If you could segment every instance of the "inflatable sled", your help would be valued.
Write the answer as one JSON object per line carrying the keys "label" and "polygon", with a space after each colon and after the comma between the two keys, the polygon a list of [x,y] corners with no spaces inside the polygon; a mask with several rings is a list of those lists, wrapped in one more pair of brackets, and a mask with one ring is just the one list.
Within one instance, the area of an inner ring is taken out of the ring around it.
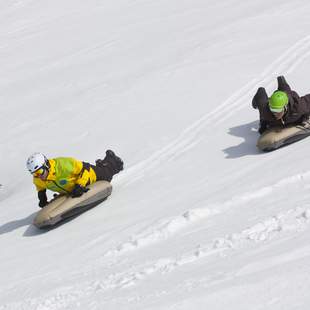
{"label": "inflatable sled", "polygon": [[81,197],[75,198],[65,195],[60,195],[53,199],[49,204],[39,211],[34,220],[33,224],[38,228],[49,228],[62,221],[68,219],[88,210],[93,207],[99,204],[103,201],[110,195],[112,191],[112,187],[110,183],[106,181],[98,181],[88,187],[89,191],[83,194]]}
{"label": "inflatable sled", "polygon": [[261,150],[266,152],[275,150],[279,148],[290,144],[305,138],[310,135],[310,123],[308,122],[304,125],[291,126],[283,128],[273,128],[268,130],[261,135],[257,142],[257,147]]}

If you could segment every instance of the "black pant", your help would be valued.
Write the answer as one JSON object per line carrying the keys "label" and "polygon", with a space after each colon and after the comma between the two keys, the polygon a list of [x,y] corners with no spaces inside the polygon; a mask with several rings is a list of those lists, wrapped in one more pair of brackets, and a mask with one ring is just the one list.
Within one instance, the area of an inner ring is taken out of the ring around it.
{"label": "black pant", "polygon": [[113,169],[112,165],[107,164],[104,166],[97,166],[91,165],[92,168],[95,172],[97,177],[97,181],[102,180],[111,182],[109,181],[111,181],[114,174],[119,173],[114,170],[116,169]]}
{"label": "black pant", "polygon": [[113,176],[123,170],[123,164],[122,160],[113,153],[113,155],[110,154],[106,156],[103,160],[98,160],[96,161],[96,165],[91,165],[97,176],[97,180],[99,181],[100,180],[111,181]]}

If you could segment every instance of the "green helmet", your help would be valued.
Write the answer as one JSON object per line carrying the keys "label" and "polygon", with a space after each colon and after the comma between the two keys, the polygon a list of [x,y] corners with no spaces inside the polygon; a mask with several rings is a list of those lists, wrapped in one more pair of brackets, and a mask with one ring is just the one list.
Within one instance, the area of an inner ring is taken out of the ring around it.
{"label": "green helmet", "polygon": [[288,104],[289,100],[288,95],[283,91],[275,91],[269,99],[269,108],[271,111],[272,112],[278,113],[283,111],[284,107]]}

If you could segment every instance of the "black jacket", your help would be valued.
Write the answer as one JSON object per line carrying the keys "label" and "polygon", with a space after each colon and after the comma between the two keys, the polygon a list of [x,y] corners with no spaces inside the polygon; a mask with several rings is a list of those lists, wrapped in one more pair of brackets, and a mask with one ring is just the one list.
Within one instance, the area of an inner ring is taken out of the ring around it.
{"label": "black jacket", "polygon": [[253,108],[258,109],[260,116],[260,125],[259,132],[262,133],[267,129],[274,127],[284,127],[288,125],[295,125],[300,124],[307,119],[310,115],[310,94],[300,97],[296,92],[292,90],[288,84],[283,76],[277,77],[278,85],[278,89],[287,93],[289,100],[284,116],[279,120],[276,119],[271,111],[270,111],[268,102],[269,98],[268,97],[265,88],[261,87],[258,89],[252,101]]}

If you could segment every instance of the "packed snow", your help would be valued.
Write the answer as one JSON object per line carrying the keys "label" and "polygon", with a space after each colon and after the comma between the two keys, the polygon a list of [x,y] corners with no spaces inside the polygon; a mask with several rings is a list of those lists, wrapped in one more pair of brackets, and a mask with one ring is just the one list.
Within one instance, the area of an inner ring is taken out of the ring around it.
{"label": "packed snow", "polygon": [[[309,138],[270,153],[260,153],[256,147],[258,136],[258,112],[251,107],[251,100],[258,87],[264,86],[270,94],[277,86],[276,77],[283,74],[291,86],[301,95],[310,93],[309,77],[310,65],[310,3],[305,0],[284,1],[144,0],[65,0],[0,0],[0,146],[0,211],[0,310],[54,310],[67,309],[152,310],[225,309],[252,310],[308,310],[310,306],[310,243],[310,191]],[[25,166],[26,158],[34,152],[42,152],[49,157],[70,156],[90,162],[103,157],[109,147],[124,159],[125,169],[112,180],[113,192],[107,201],[67,223],[49,231],[40,231],[31,224],[39,209],[35,188]]]}

